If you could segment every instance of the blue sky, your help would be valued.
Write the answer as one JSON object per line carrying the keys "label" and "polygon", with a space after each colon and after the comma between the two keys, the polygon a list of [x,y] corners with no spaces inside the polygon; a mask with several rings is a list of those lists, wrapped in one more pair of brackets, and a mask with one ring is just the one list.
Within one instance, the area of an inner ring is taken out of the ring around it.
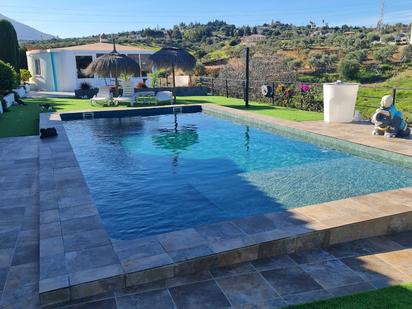
{"label": "blue sky", "polygon": [[[117,0],[75,0],[67,1],[45,0],[0,0],[0,13],[48,33],[62,37],[69,37],[93,34],[117,32],[127,30],[136,30],[146,27],[168,27],[178,23],[195,21],[202,22],[218,19],[239,25],[253,25],[276,20],[289,23],[300,24],[307,24],[310,20],[320,23],[323,19],[331,25],[349,24],[354,25],[375,25],[380,15],[380,0],[288,0],[157,0]],[[386,16],[385,21],[389,23],[404,22],[412,23],[412,0],[386,0]]]}

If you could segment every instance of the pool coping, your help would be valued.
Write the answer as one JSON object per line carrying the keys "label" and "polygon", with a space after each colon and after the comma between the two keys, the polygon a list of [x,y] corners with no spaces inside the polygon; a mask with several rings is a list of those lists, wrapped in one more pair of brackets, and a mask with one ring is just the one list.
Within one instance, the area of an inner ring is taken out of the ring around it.
{"label": "pool coping", "polygon": [[[96,207],[67,136],[61,118],[68,114],[84,115],[84,113],[40,114],[40,127],[56,127],[59,137],[41,140],[39,147],[40,170],[39,174],[40,208],[40,269],[39,292],[42,305],[59,304],[91,296],[109,291],[165,279],[214,267],[224,266],[307,249],[327,246],[338,243],[412,229],[412,187],[361,196],[288,210],[249,217],[132,240],[114,240],[109,238]],[[223,113],[244,121],[250,120],[248,113],[232,113],[233,109],[223,108],[204,104],[176,106],[115,110],[116,115],[123,116],[171,113],[175,107],[189,112],[199,108],[208,113]],[[302,134],[308,138],[314,137],[293,130],[292,134]],[[260,121],[259,117],[252,120],[252,125],[257,126],[255,122]],[[275,123],[273,129],[278,131],[280,125]],[[114,113],[110,110],[92,113]],[[264,126],[269,126],[274,124],[264,122]],[[325,143],[323,137],[319,142]]]}

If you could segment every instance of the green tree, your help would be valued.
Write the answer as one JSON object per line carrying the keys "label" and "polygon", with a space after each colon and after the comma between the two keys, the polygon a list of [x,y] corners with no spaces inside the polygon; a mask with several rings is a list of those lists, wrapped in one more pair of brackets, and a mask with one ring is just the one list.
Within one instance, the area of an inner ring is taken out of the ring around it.
{"label": "green tree", "polygon": [[338,71],[341,77],[341,78],[349,80],[354,80],[358,77],[360,68],[360,65],[358,61],[354,59],[349,57],[344,57],[346,58],[341,59],[338,65]]}
{"label": "green tree", "polygon": [[5,20],[0,20],[0,60],[10,64],[17,73],[19,69],[19,47],[16,32],[13,26],[9,21]]}
{"label": "green tree", "polygon": [[11,64],[5,62],[0,60],[0,94],[2,94],[13,89],[17,84],[17,74]]}
{"label": "green tree", "polygon": [[28,69],[27,58],[27,54],[26,56],[27,49],[24,47],[20,47],[19,50],[19,63],[20,69]]}
{"label": "green tree", "polygon": [[397,49],[395,46],[384,46],[386,47],[382,47],[375,51],[374,55],[374,59],[379,62],[384,64],[392,62],[391,61],[391,60]]}
{"label": "green tree", "polygon": [[182,33],[179,28],[176,28],[173,30],[172,37],[174,40],[178,40],[179,41],[183,39],[183,37]]}
{"label": "green tree", "polygon": [[310,66],[318,73],[323,73],[328,72],[332,70],[336,67],[337,58],[336,55],[332,54],[331,55],[325,54],[315,53],[310,57],[309,62]]}

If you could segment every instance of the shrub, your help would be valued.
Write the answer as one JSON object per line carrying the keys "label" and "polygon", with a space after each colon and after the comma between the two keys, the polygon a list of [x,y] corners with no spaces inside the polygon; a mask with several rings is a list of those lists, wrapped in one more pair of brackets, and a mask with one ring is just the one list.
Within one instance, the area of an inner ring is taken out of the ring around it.
{"label": "shrub", "polygon": [[411,62],[412,60],[412,45],[410,45],[406,46],[403,50],[402,55],[402,61],[405,62]]}
{"label": "shrub", "polygon": [[378,49],[374,54],[374,59],[379,62],[382,63],[390,63],[392,58],[396,51],[396,47],[394,46],[386,46]]}
{"label": "shrub", "polygon": [[12,66],[8,63],[6,63],[0,60],[0,94],[4,94],[5,92],[10,91],[17,86],[17,74]]}
{"label": "shrub", "polygon": [[235,46],[239,44],[240,44],[240,40],[238,39],[234,39],[230,41],[229,44],[231,46]]}
{"label": "shrub", "polygon": [[20,80],[23,82],[28,82],[32,76],[29,70],[25,69],[20,69]]}
{"label": "shrub", "polygon": [[10,64],[14,69],[17,73],[19,69],[19,49],[16,32],[13,26],[9,21],[5,20],[0,20],[0,60]]}
{"label": "shrub", "polygon": [[80,89],[83,90],[90,90],[92,88],[90,84],[86,82],[82,82],[80,85]]}
{"label": "shrub", "polygon": [[346,57],[348,58],[352,58],[360,62],[366,61],[368,58],[368,50],[364,49],[359,49],[361,50],[354,51],[349,53]]}
{"label": "shrub", "polygon": [[299,86],[300,94],[299,98],[300,100],[300,106],[299,108],[303,110],[314,111],[322,111],[323,107],[323,101],[321,95],[321,88],[320,88],[315,85],[310,85],[303,83],[302,82]]}
{"label": "shrub", "polygon": [[303,61],[298,59],[293,59],[288,62],[288,67],[292,70],[297,70],[303,67]]}
{"label": "shrub", "polygon": [[356,60],[352,58],[344,58],[339,62],[338,67],[338,71],[341,77],[341,78],[349,80],[355,80],[358,76],[360,68],[359,62]]}

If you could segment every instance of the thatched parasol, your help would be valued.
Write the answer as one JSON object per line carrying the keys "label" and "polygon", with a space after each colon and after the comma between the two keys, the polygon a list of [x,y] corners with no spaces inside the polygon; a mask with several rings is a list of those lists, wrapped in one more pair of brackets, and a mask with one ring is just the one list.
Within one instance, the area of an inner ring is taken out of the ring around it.
{"label": "thatched parasol", "polygon": [[180,69],[184,71],[190,71],[194,69],[196,64],[196,58],[189,53],[185,50],[180,48],[170,47],[165,47],[150,56],[150,60],[154,63],[156,67],[161,68],[168,69],[172,68],[173,80],[173,87],[174,103],[176,103],[176,93],[175,70]]}
{"label": "thatched parasol", "polygon": [[82,72],[87,75],[91,75],[96,74],[103,77],[115,77],[115,95],[118,96],[118,86],[119,88],[118,77],[122,74],[139,74],[140,68],[137,62],[123,54],[118,53],[116,49],[116,45],[113,39],[113,50],[111,53],[103,55],[99,57],[91,63],[90,62],[89,66]]}

